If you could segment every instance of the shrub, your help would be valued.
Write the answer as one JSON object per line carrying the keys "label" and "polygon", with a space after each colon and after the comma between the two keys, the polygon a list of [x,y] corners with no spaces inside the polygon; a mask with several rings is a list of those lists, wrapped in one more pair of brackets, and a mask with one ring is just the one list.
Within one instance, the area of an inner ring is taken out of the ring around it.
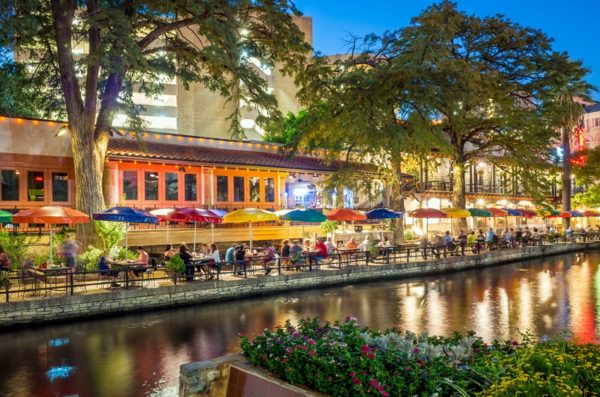
{"label": "shrub", "polygon": [[461,335],[457,333],[450,337],[433,337],[394,330],[378,331],[360,327],[355,319],[349,317],[343,322],[321,324],[317,319],[302,319],[296,327],[289,322],[273,331],[266,330],[252,341],[242,336],[240,341],[243,353],[252,364],[262,367],[286,381],[334,396],[399,396],[486,395],[542,395],[592,395],[600,386],[595,375],[599,369],[600,350],[594,345],[579,345],[562,341],[539,344],[531,341],[521,344],[512,341],[485,343],[473,334]]}
{"label": "shrub", "polygon": [[80,254],[77,258],[77,262],[81,269],[87,271],[93,271],[98,270],[99,261],[103,254],[103,250],[97,248],[93,246],[88,246],[87,250]]}
{"label": "shrub", "polygon": [[15,233],[4,231],[0,231],[0,245],[5,249],[6,253],[10,260],[13,270],[19,268],[24,261],[27,253],[28,245],[34,242],[38,239],[21,233]]}
{"label": "shrub", "polygon": [[320,224],[320,227],[324,234],[329,234],[335,232],[340,224],[338,221],[325,221]]}
{"label": "shrub", "polygon": [[185,269],[185,264],[182,258],[178,255],[175,255],[168,260],[164,262],[165,267],[169,270],[176,274],[183,273]]}
{"label": "shrub", "polygon": [[112,222],[96,221],[95,226],[96,230],[103,243],[104,248],[109,252],[125,237],[125,224],[118,222]]}

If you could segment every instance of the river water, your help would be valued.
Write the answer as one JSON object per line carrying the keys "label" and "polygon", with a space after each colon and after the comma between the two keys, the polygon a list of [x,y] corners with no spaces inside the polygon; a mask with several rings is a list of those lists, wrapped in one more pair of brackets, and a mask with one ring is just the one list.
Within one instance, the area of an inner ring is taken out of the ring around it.
{"label": "river water", "polygon": [[293,321],[306,316],[317,316],[326,320],[342,319],[347,316],[356,316],[361,324],[377,328],[396,327],[417,332],[427,331],[431,334],[449,335],[455,330],[465,332],[472,329],[486,340],[497,338],[519,338],[520,332],[528,331],[539,336],[569,333],[584,342],[600,340],[600,253],[565,255],[489,268],[426,278],[382,282],[287,294],[219,304],[210,304],[107,319],[102,319],[0,333],[0,396],[95,396],[110,397],[133,396],[176,396],[179,365],[186,362],[212,358],[237,349],[237,337],[240,332],[251,335],[289,319]]}

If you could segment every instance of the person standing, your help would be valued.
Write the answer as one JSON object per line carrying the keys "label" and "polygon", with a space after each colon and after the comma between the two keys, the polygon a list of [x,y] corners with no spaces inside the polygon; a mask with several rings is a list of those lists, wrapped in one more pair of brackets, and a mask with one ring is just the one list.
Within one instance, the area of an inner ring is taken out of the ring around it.
{"label": "person standing", "polygon": [[462,230],[460,230],[458,238],[459,244],[461,251],[461,255],[464,256],[465,256],[465,250],[467,245],[468,239],[468,238],[464,231]]}
{"label": "person standing", "polygon": [[335,246],[332,241],[332,237],[327,237],[327,241],[325,244],[325,245],[327,248],[328,256],[330,256],[334,254],[335,250]]}

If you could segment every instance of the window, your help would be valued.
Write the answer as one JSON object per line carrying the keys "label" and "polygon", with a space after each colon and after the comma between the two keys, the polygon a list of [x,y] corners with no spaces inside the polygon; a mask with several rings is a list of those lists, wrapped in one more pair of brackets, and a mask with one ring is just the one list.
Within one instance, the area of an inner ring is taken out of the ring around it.
{"label": "window", "polygon": [[16,170],[2,170],[0,175],[1,181],[1,197],[2,201],[19,201],[19,175]]}
{"label": "window", "polygon": [[600,127],[600,118],[595,118],[594,121],[594,127]]}
{"label": "window", "polygon": [[52,197],[53,201],[58,202],[68,202],[68,177],[67,173],[52,173]]}
{"label": "window", "polygon": [[145,200],[159,200],[158,188],[159,189],[158,185],[159,181],[159,172],[144,172],[144,196]]}
{"label": "window", "polygon": [[165,173],[165,199],[171,201],[176,201],[179,199],[178,194],[178,173]]}
{"label": "window", "polygon": [[238,176],[234,176],[233,181],[233,196],[234,194],[233,201],[236,202],[244,202],[245,200],[244,179],[244,177]]}
{"label": "window", "polygon": [[123,171],[123,190],[124,200],[138,200],[138,171]]}
{"label": "window", "polygon": [[264,178],[265,194],[265,202],[267,202],[271,203],[275,201],[275,192],[274,179],[272,178]]}
{"label": "window", "polygon": [[29,171],[28,174],[28,201],[44,201],[44,173],[40,171]]}
{"label": "window", "polygon": [[185,201],[197,201],[197,174],[185,174],[184,180],[185,196]]}
{"label": "window", "polygon": [[228,202],[228,176],[217,176],[216,185],[217,183],[217,202]]}
{"label": "window", "polygon": [[260,202],[260,178],[258,177],[250,177],[249,180],[249,189],[250,201],[253,202]]}

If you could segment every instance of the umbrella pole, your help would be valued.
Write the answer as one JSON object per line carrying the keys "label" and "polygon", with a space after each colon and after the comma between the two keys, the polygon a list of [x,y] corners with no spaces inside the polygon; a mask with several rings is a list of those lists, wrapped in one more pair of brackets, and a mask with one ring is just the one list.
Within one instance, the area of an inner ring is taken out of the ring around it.
{"label": "umbrella pole", "polygon": [[249,246],[250,252],[252,252],[253,244],[252,246],[253,240],[253,235],[252,222],[249,222]]}
{"label": "umbrella pole", "polygon": [[125,238],[125,242],[126,258],[127,260],[128,243],[128,222],[125,222],[125,231],[126,233]]}
{"label": "umbrella pole", "polygon": [[167,228],[166,232],[167,238],[166,236],[167,241],[167,245],[170,244],[169,233],[169,221],[167,221]]}
{"label": "umbrella pole", "polygon": [[194,222],[194,236],[193,247],[193,251],[196,252],[196,228],[197,222]]}
{"label": "umbrella pole", "polygon": [[211,244],[214,244],[215,243],[214,232],[214,223],[211,223]]}
{"label": "umbrella pole", "polygon": [[49,237],[50,241],[49,242],[50,248],[50,252],[49,263],[52,264],[53,262],[53,232],[51,224],[50,226],[49,233]]}

